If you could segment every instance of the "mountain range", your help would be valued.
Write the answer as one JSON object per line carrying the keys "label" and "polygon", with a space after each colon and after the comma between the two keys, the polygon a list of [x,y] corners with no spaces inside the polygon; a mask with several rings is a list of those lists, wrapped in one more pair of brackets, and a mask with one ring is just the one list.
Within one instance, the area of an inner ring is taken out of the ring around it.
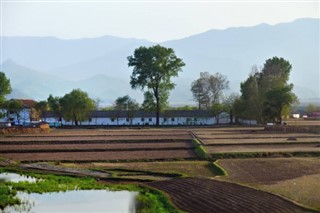
{"label": "mountain range", "polygon": [[[159,45],[173,48],[177,56],[183,59],[186,64],[178,78],[174,79],[176,86],[170,97],[170,103],[174,105],[193,104],[190,88],[191,82],[199,77],[199,73],[205,71],[212,73],[219,72],[227,77],[230,82],[230,92],[239,92],[241,82],[247,79],[253,65],[262,67],[265,60],[274,56],[283,57],[293,65],[289,81],[295,85],[294,91],[302,102],[320,100],[319,86],[320,82],[319,75],[320,68],[319,63],[319,33],[320,19],[299,19],[292,22],[273,25],[263,24],[251,27],[244,27],[230,28],[223,30],[212,30],[185,38],[163,42]],[[1,69],[10,78],[13,91],[10,97],[15,98],[32,98],[38,100],[46,99],[50,94],[61,96],[75,88],[79,88],[89,93],[92,98],[100,98],[104,104],[110,104],[118,97],[128,94],[140,102],[144,99],[141,91],[131,89],[129,82],[132,69],[127,66],[127,57],[133,54],[135,48],[142,46],[149,46],[157,44],[146,40],[122,38],[110,36],[103,37],[65,40],[52,37],[2,37],[2,54]]]}

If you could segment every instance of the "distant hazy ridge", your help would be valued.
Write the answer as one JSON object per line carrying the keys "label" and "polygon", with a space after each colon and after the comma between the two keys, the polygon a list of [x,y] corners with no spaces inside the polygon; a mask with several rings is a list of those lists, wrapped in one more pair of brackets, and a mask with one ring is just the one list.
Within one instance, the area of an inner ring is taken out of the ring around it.
{"label": "distant hazy ridge", "polygon": [[[62,96],[76,87],[88,92],[94,98],[98,97],[109,104],[118,97],[128,94],[140,101],[142,100],[142,92],[130,90],[129,79],[132,70],[127,65],[127,56],[132,55],[135,48],[142,45],[147,46],[155,44],[146,40],[120,38],[109,36],[104,36],[98,38],[86,39],[64,40],[51,37],[2,37],[2,69],[10,79],[14,90],[11,97],[22,98],[33,98],[37,100],[46,99],[50,94]],[[231,91],[239,92],[240,82],[245,80],[251,71],[251,67],[255,64],[262,66],[265,60],[274,56],[282,57],[290,61],[293,67],[290,80],[295,86],[294,90],[302,101],[314,99],[319,99],[320,70],[319,59],[319,29],[320,23],[319,19],[300,19],[293,22],[272,26],[264,24],[252,27],[231,28],[224,30],[213,30],[186,38],[161,43],[161,45],[173,48],[177,56],[182,58],[186,64],[180,76],[175,79],[177,86],[170,97],[170,104],[193,104],[190,88],[191,82],[199,77],[199,72],[206,71],[213,73],[219,72],[227,76],[231,84]]]}

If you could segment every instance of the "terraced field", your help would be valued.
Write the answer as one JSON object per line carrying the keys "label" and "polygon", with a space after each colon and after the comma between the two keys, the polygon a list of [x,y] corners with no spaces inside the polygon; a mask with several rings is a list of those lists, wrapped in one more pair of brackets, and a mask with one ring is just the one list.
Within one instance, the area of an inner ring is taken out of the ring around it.
{"label": "terraced field", "polygon": [[168,194],[175,205],[182,210],[189,212],[213,213],[217,212],[218,213],[222,212],[227,213],[242,212],[251,213],[267,213],[274,212],[289,213],[300,212],[298,213],[307,212],[314,212],[302,207],[282,198],[268,193],[231,183],[218,181],[210,179],[186,178],[181,179],[175,179],[148,183],[149,186],[159,189]]}
{"label": "terraced field", "polygon": [[[76,174],[85,175],[83,171],[89,172],[92,177],[99,177],[100,181],[138,181],[167,193],[175,205],[182,210],[190,212],[304,212],[315,212],[300,206],[290,201],[263,191],[266,191],[281,195],[309,207],[319,210],[318,188],[320,169],[319,158],[261,159],[238,159],[236,154],[247,153],[292,153],[297,152],[320,153],[320,134],[268,132],[259,127],[225,128],[173,129],[97,129],[57,129],[50,133],[34,134],[24,134],[0,136],[0,159],[5,158],[21,161],[20,168],[30,170],[67,174]],[[225,177],[218,177],[221,173],[220,169],[213,164],[214,158],[220,155],[229,154],[233,159],[220,159],[217,164],[229,174]],[[201,145],[208,154],[208,158],[200,158],[197,154]],[[92,176],[92,171],[101,173],[107,177]],[[200,141],[200,146],[192,142],[195,137]],[[241,186],[230,182],[240,183],[251,187]],[[259,188],[258,190],[249,187]]]}
{"label": "terraced field", "polygon": [[194,147],[191,142],[192,137],[187,130],[173,130],[171,129],[167,131],[143,130],[75,130],[57,130],[52,133],[45,134],[23,135],[17,135],[5,136],[0,138],[0,157],[18,160],[23,162],[40,161],[101,161],[136,160],[193,159],[197,157],[194,151]]}
{"label": "terraced field", "polygon": [[228,154],[251,153],[320,153],[320,134],[312,133],[289,133],[269,132],[260,127],[251,127],[247,128],[243,127],[244,128],[221,128],[201,129],[197,129],[192,131],[200,141],[209,155],[218,156],[215,154]]}

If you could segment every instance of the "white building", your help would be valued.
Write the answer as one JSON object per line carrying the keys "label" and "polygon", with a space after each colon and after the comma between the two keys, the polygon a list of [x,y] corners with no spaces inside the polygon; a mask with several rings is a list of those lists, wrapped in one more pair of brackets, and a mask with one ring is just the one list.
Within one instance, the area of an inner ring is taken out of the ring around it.
{"label": "white building", "polygon": [[33,100],[27,99],[14,99],[22,102],[23,108],[18,114],[14,113],[6,113],[6,111],[7,110],[1,109],[2,114],[6,114],[7,116],[2,117],[0,120],[0,122],[9,122],[16,125],[25,125],[29,124],[33,121],[35,121],[34,115],[35,113],[35,108],[34,108],[37,102]]}
{"label": "white building", "polygon": [[[156,125],[156,112],[136,111],[92,111],[89,120],[80,122],[80,125],[110,125],[114,126],[121,125]],[[171,110],[160,113],[159,121],[160,125],[213,125],[218,123],[214,115],[211,111],[197,110]],[[48,122],[52,125],[56,126],[60,121],[64,125],[72,125],[75,123],[72,121],[66,121],[62,118],[59,122],[59,116],[55,116],[52,112],[46,112],[42,114],[42,121]],[[231,122],[227,113],[221,113],[219,120],[219,124],[227,124]]]}

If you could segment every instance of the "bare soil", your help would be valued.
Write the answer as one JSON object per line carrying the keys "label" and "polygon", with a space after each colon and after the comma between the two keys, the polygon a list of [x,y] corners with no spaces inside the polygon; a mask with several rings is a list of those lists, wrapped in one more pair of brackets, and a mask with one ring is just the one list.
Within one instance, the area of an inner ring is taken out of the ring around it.
{"label": "bare soil", "polygon": [[159,159],[157,160],[168,159],[184,159],[197,158],[193,150],[150,150],[146,151],[112,151],[98,152],[100,151],[92,152],[66,152],[44,153],[46,152],[38,153],[37,152],[31,153],[4,153],[0,154],[0,158],[1,157],[12,159],[24,162],[45,161],[104,161],[127,160],[152,160]]}
{"label": "bare soil", "polygon": [[92,143],[70,144],[39,144],[17,145],[0,145],[0,153],[12,152],[14,151],[18,152],[39,151],[57,151],[78,150],[102,150],[100,151],[114,150],[123,149],[121,150],[138,149],[161,149],[184,148],[191,148],[194,146],[189,142],[173,142],[151,143],[122,143]]}
{"label": "bare soil", "polygon": [[252,152],[320,152],[320,143],[303,144],[299,143],[293,143],[289,144],[271,144],[273,145],[268,144],[264,145],[265,144],[253,145],[227,145],[211,146],[207,146],[205,147],[206,151],[210,154],[221,153],[231,153]]}
{"label": "bare soil", "polygon": [[273,159],[225,159],[219,160],[218,164],[224,168],[229,175],[225,178],[231,181],[239,182],[243,183],[264,184],[272,184],[281,181],[293,179],[308,175],[316,174],[320,174],[320,158],[277,158]]}
{"label": "bare soil", "polygon": [[176,179],[148,183],[147,185],[163,191],[168,194],[175,205],[182,210],[189,212],[213,213],[217,212],[218,213],[222,212],[229,213],[240,212],[253,213],[286,212],[290,213],[299,212],[312,212],[289,201],[277,196],[250,188],[231,183],[208,179],[190,178]]}

